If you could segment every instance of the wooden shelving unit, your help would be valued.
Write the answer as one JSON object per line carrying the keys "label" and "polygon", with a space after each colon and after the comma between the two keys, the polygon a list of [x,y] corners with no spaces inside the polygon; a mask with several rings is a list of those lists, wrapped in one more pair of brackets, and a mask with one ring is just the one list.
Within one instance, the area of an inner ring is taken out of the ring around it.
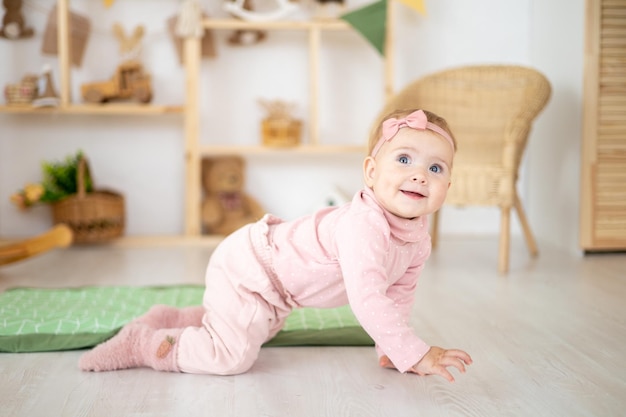
{"label": "wooden shelving unit", "polygon": [[137,116],[148,115],[181,114],[186,110],[184,105],[143,105],[135,103],[109,103],[105,105],[71,103],[71,65],[69,9],[70,0],[57,0],[57,31],[59,86],[59,106],[38,108],[27,105],[6,105],[0,106],[0,112],[19,114],[45,114],[122,115]]}
{"label": "wooden shelving unit", "polygon": [[[103,105],[95,104],[71,103],[71,76],[70,23],[69,19],[70,13],[70,0],[57,0],[57,34],[58,66],[55,70],[59,74],[56,84],[60,103],[55,107],[34,107],[30,105],[0,105],[0,113],[13,114],[20,117],[29,117],[35,115],[60,115],[72,117],[79,117],[87,115],[109,117],[136,117],[140,116],[151,117],[169,115],[180,117],[188,108],[184,105],[164,105],[142,104],[130,102],[124,102],[108,103]],[[139,241],[145,244],[147,239],[128,239],[130,243]],[[162,242],[168,240],[160,238],[152,239],[156,242]]]}
{"label": "wooden shelving unit", "polygon": [[87,114],[100,115],[112,115],[121,116],[126,115],[130,116],[137,115],[148,115],[182,114],[184,110],[184,106],[163,106],[128,104],[86,105],[70,105],[64,106],[35,108],[31,106],[5,105],[0,107],[0,112],[6,113],[25,114],[74,114],[83,115]]}
{"label": "wooden shelving unit", "polygon": [[[0,106],[0,112],[19,115],[40,114],[138,116],[156,116],[170,114],[178,114],[183,116],[185,170],[185,214],[183,238],[197,239],[201,234],[200,204],[201,200],[200,163],[203,156],[229,154],[254,155],[304,155],[319,156],[365,152],[365,146],[336,145],[322,144],[319,136],[319,125],[318,96],[320,80],[319,73],[320,51],[322,47],[322,33],[332,31],[345,31],[352,30],[351,26],[342,20],[309,20],[253,22],[236,19],[205,19],[201,22],[206,29],[217,30],[258,29],[270,31],[306,31],[309,65],[309,86],[308,143],[296,147],[284,148],[274,148],[257,145],[246,146],[213,145],[204,147],[200,143],[200,121],[199,94],[201,82],[201,51],[200,38],[186,38],[183,43],[183,51],[185,71],[185,104],[178,106],[165,106],[126,104],[109,104],[103,105],[75,104],[71,102],[71,82],[69,0],[57,0],[57,19],[59,74],[59,106],[54,108],[36,108],[25,106]],[[385,62],[385,92],[390,95],[393,90],[392,33],[390,29],[392,0],[388,4],[386,55]]]}
{"label": "wooden shelving unit", "polygon": [[8,105],[0,106],[0,112],[20,114],[67,114],[120,115],[157,115],[182,113],[185,109],[182,105],[174,106],[139,105],[135,103],[113,103],[104,105],[84,104],[76,104],[71,102],[71,62],[70,39],[70,24],[69,20],[70,12],[70,0],[57,0],[57,37],[59,70],[59,106],[39,108],[26,105]]}
{"label": "wooden shelving unit", "polygon": [[[198,85],[200,85],[200,43],[198,39],[186,38],[184,45],[184,57],[187,79],[185,122],[186,189],[185,236],[197,236],[201,234],[201,221],[199,212],[201,200],[200,161],[203,156],[232,154],[249,155],[322,155],[356,153],[365,154],[365,146],[331,145],[321,143],[319,132],[319,82],[320,50],[322,46],[322,33],[329,31],[342,31],[353,30],[345,21],[332,19],[285,21],[254,22],[235,19],[208,19],[203,20],[203,25],[206,29],[217,30],[256,29],[271,31],[289,30],[306,32],[309,64],[308,79],[309,86],[308,143],[296,147],[282,148],[263,147],[259,145],[243,146],[219,145],[201,146],[200,142]],[[392,69],[387,63],[385,69],[388,74]],[[388,93],[394,88],[390,85],[385,89]],[[386,78],[387,83],[391,82],[392,78],[389,74]]]}

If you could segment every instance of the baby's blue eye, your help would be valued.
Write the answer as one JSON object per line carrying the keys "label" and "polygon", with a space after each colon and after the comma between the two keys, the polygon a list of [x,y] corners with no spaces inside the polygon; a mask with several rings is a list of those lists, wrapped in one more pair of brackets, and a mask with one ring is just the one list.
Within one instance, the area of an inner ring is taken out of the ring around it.
{"label": "baby's blue eye", "polygon": [[444,170],[443,169],[440,165],[436,164],[434,165],[433,165],[428,169],[432,172],[436,173],[440,173]]}
{"label": "baby's blue eye", "polygon": [[402,155],[398,157],[398,162],[400,162],[402,164],[409,164],[410,162],[410,161],[409,157],[405,155]]}

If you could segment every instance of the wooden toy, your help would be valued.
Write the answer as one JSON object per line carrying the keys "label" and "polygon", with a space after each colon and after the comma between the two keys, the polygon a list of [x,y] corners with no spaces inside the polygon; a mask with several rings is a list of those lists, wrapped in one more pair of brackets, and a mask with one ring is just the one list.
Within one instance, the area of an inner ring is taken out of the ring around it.
{"label": "wooden toy", "polygon": [[113,32],[119,43],[119,49],[124,61],[125,60],[138,59],[141,51],[141,41],[144,35],[145,31],[144,27],[140,25],[136,27],[131,35],[127,36],[121,24],[115,23],[113,26]]}
{"label": "wooden toy", "polygon": [[14,243],[4,245],[0,246],[0,266],[19,261],[24,260],[52,249],[59,248],[64,248],[70,246],[73,240],[73,234],[71,229],[65,224],[58,224],[49,230],[35,237]]}
{"label": "wooden toy", "polygon": [[314,10],[315,16],[317,18],[335,18],[340,15],[344,13],[346,10],[345,0],[315,0],[315,4],[316,6]]}
{"label": "wooden toy", "polygon": [[81,87],[81,93],[84,100],[90,103],[101,103],[117,99],[134,99],[142,103],[148,103],[152,100],[151,76],[145,73],[142,64],[137,61],[128,61],[119,65],[114,75],[110,80],[83,84]]}
{"label": "wooden toy", "polygon": [[[278,20],[296,11],[298,7],[295,3],[288,0],[276,0],[277,7],[275,9],[262,12],[259,12],[252,10],[249,0],[228,0],[224,2],[223,7],[229,13],[244,20],[253,21],[267,21]],[[248,3],[248,8],[246,7],[246,3]]]}

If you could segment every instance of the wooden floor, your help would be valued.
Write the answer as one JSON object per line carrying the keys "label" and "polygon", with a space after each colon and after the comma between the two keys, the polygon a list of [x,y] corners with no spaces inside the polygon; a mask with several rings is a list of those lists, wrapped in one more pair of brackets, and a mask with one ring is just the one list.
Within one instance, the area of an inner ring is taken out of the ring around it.
{"label": "wooden floor", "polygon": [[[430,259],[419,286],[413,320],[421,336],[430,344],[463,348],[473,356],[475,364],[452,385],[439,377],[420,377],[378,368],[373,348],[264,348],[256,365],[248,374],[230,377],[161,373],[147,369],[85,374],[76,367],[81,351],[26,354],[0,354],[0,416],[22,417],[55,416],[317,416],[432,416],[624,416],[626,408],[626,255],[579,256],[540,245],[540,258],[530,261],[520,240],[512,243],[511,273],[505,277],[496,275],[497,239],[446,239]],[[202,283],[204,269],[211,250],[205,246],[75,248],[54,252],[0,269],[0,290],[15,286],[60,287],[87,285],[142,285],[192,283]]]}

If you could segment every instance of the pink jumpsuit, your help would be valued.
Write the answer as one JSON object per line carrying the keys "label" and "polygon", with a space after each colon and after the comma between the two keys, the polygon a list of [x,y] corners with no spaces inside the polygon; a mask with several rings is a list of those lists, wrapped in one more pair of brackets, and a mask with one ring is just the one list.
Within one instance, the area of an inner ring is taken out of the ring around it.
{"label": "pink jumpsuit", "polygon": [[202,327],[187,327],[179,339],[177,363],[182,372],[228,375],[246,372],[257,359],[261,346],[279,331],[293,308],[306,307],[329,308],[349,304],[360,323],[376,343],[378,355],[387,355],[399,371],[405,372],[421,359],[430,347],[416,335],[409,322],[417,280],[431,249],[427,218],[402,219],[386,211],[378,204],[372,191],[366,188],[357,193],[351,202],[340,207],[326,208],[310,215],[286,223],[268,214],[258,222],[246,226],[224,239],[211,256],[206,274],[206,288],[203,301],[205,312]]}

